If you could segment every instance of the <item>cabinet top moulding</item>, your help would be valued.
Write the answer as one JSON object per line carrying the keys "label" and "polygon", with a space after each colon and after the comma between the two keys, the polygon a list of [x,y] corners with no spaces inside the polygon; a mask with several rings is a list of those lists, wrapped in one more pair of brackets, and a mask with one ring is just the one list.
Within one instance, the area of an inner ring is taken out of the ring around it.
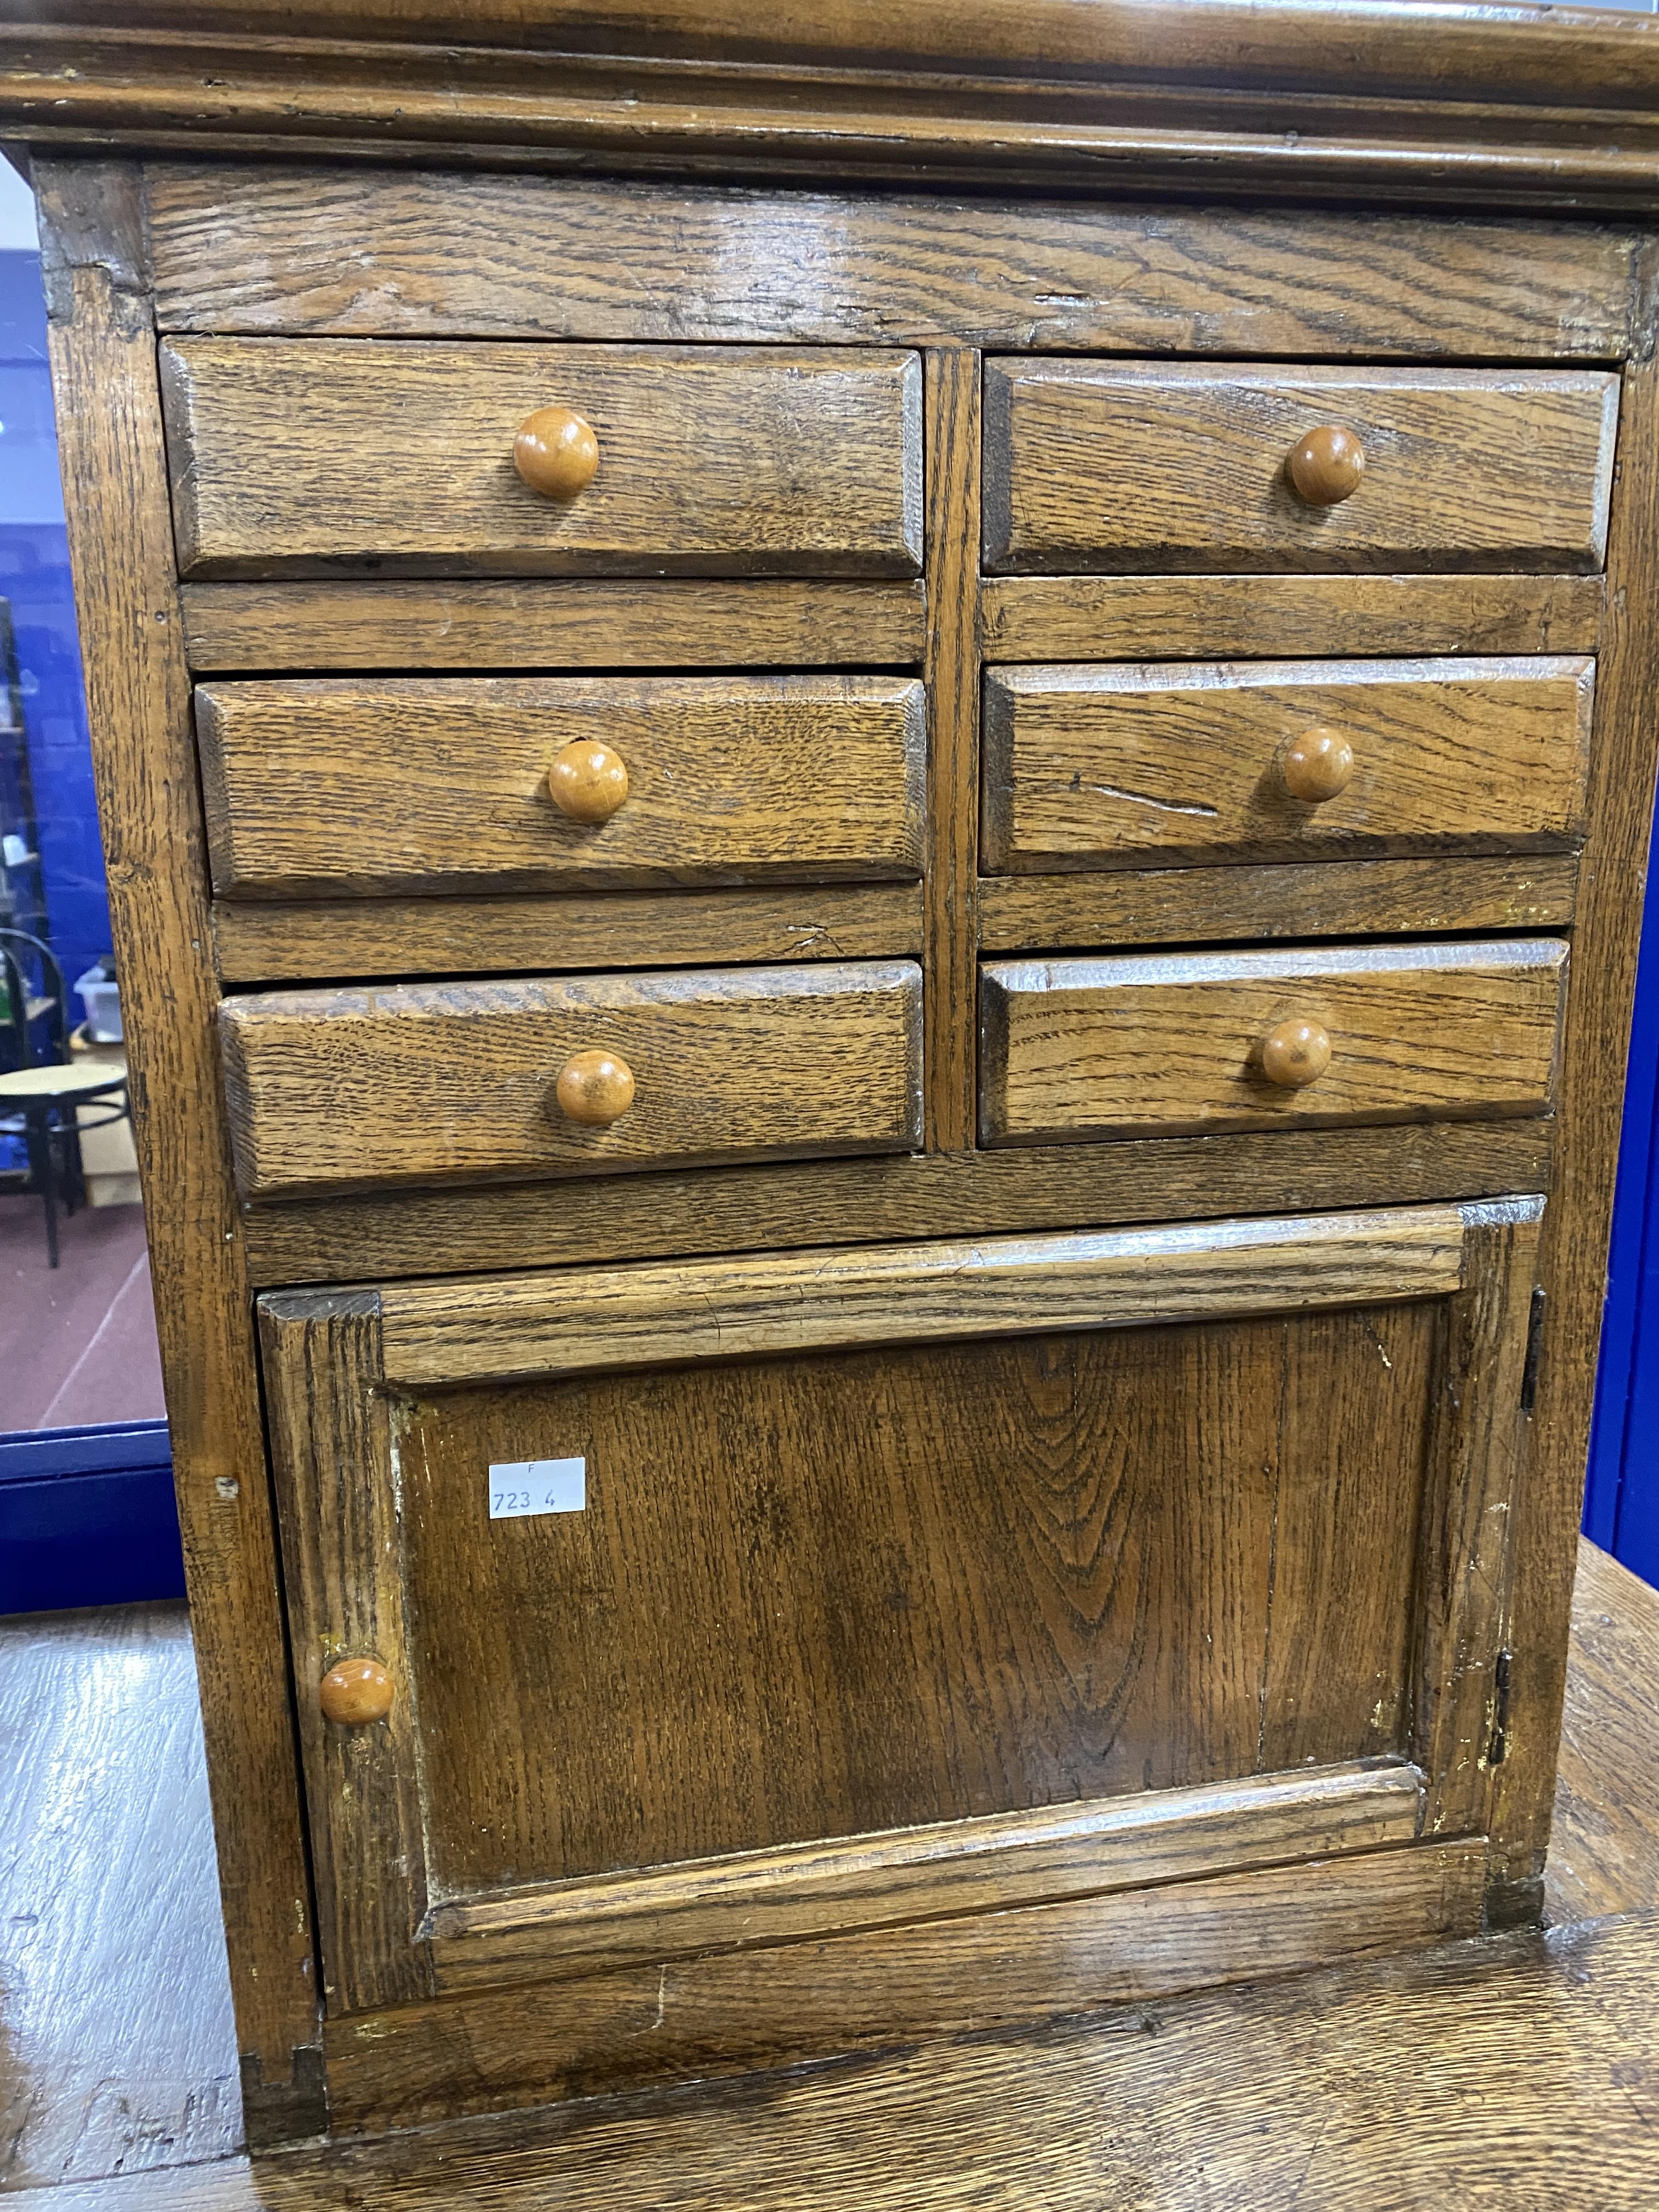
{"label": "cabinet top moulding", "polygon": [[1584,210],[1650,208],[1659,201],[1659,23],[1586,9],[1453,0],[1429,9],[1400,0],[1310,7],[1291,0],[969,0],[945,10],[931,0],[789,0],[764,9],[702,0],[149,0],[137,28],[119,0],[29,0],[0,33],[0,137],[64,150],[139,148],[400,160],[446,156],[493,166],[925,179],[930,186],[1003,180],[1087,191],[1251,191]]}

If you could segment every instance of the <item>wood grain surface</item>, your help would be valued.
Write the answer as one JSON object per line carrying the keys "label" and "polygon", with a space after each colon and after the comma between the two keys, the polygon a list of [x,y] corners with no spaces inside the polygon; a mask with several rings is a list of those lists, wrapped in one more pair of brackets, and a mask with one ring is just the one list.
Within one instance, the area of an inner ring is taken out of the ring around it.
{"label": "wood grain surface", "polygon": [[193,1610],[217,1851],[250,2138],[257,2142],[313,2131],[322,2120],[311,1911],[277,1572],[246,1272],[211,1032],[218,995],[210,965],[205,856],[175,584],[152,328],[131,275],[139,223],[136,173],[106,164],[60,167],[35,165],[53,305],[50,337],[54,386],[65,415],[58,441],[113,937],[130,1029],[126,1053],[188,1589]]}
{"label": "wood grain surface", "polygon": [[[981,951],[1004,952],[1140,945],[1502,930],[1534,931],[1566,927],[1573,919],[1578,863],[1572,857],[1537,855],[1519,859],[1445,859],[1199,866],[983,878],[979,890]],[[224,924],[216,910],[222,969]]]}
{"label": "wood grain surface", "polygon": [[[832,2049],[870,2051],[963,2031],[981,2036],[1054,2014],[1145,2002],[1200,1985],[1259,1979],[1268,1960],[1274,1972],[1411,1949],[1475,1932],[1482,1849],[1478,1842],[1372,1853],[1324,1863],[1316,1886],[1301,1869],[1238,1876],[727,1956],[532,1990],[470,1996],[331,2024],[329,2057],[337,2122],[344,2132],[466,2106],[539,2101],[647,2079],[667,2083],[800,2063]],[[911,2168],[908,2203],[927,2201]],[[1024,2173],[1043,2162],[1028,2144]]]}
{"label": "wood grain surface", "polygon": [[844,1347],[1119,1327],[1443,1295],[1462,1282],[1463,1216],[1455,1206],[1260,1220],[1254,1218],[1169,1229],[770,1255],[743,1261],[674,1261],[599,1273],[579,1270],[445,1285],[389,1285],[380,1294],[385,1376],[413,1387]]}
{"label": "wood grain surface", "polygon": [[[1006,360],[986,362],[985,565],[991,569],[1591,569],[1602,560],[1619,395],[1617,379],[1586,372],[1221,368],[1156,364],[1109,366]],[[1337,422],[1361,436],[1369,460],[1362,489],[1336,507],[1310,508],[1297,499],[1283,473],[1286,453],[1310,428]]]}
{"label": "wood grain surface", "polygon": [[737,580],[477,579],[367,580],[332,578],[321,582],[188,584],[179,592],[188,659],[196,671],[225,673],[317,668],[409,670],[759,665],[909,665],[922,658],[922,583],[848,583],[779,578]]}
{"label": "wood grain surface", "polygon": [[[632,0],[544,0],[512,21],[529,51],[781,65],[859,64],[887,87],[907,75],[972,69],[994,78],[1047,67],[1082,85],[1133,73],[1154,54],[1173,81],[1206,83],[1224,65],[1226,84],[1303,86],[1328,94],[1376,89],[1421,100],[1492,100],[1504,94],[1535,105],[1572,97],[1591,108],[1659,92],[1659,53],[1633,24],[1577,10],[1494,20],[1478,6],[1456,6],[1433,20],[1397,5],[1356,21],[1340,7],[1257,4],[1244,22],[1218,0],[1168,0],[1149,9],[1114,0],[1079,10],[1062,0],[967,0],[948,22],[925,0],[898,0],[874,20],[862,9],[793,0],[758,19],[710,0],[662,0],[644,16]],[[441,0],[253,0],[247,6],[200,4],[200,0],[155,0],[157,25],[291,30],[302,36],[409,43],[499,27],[495,0],[476,0],[458,12]],[[80,0],[70,20],[90,23],[123,19],[110,1]],[[1224,26],[1234,37],[1223,64],[1214,41]]]}
{"label": "wood grain surface", "polygon": [[1217,1785],[902,1829],[890,1833],[733,1856],[432,1908],[427,1936],[438,1989],[447,1990],[575,1975],[678,1956],[1045,1902],[1414,1842],[1421,1809],[1420,1778],[1409,1764],[1379,1760],[1254,1778]]}
{"label": "wood grain surface", "polygon": [[[981,1141],[1010,1143],[1169,1132],[1546,1112],[1552,1100],[1567,948],[1561,940],[1518,939],[1407,946],[988,963],[983,969]],[[1334,1048],[1329,1069],[1307,1089],[1283,1090],[1265,1078],[1261,1049],[1267,1033],[1286,1018],[1318,1022],[1329,1034]]]}
{"label": "wood grain surface", "polygon": [[1654,64],[1641,21],[1528,11],[1492,21],[1480,6],[1455,5],[1428,19],[1390,5],[1355,27],[1351,9],[1264,6],[1240,22],[1235,7],[1079,7],[1068,0],[1013,9],[1000,0],[943,23],[936,9],[796,13],[763,32],[704,9],[599,12],[345,7],[161,9],[136,46],[110,0],[42,0],[3,43],[15,52],[0,122],[13,140],[40,144],[421,162],[794,177],[1020,189],[1269,194],[1582,210],[1650,209]]}
{"label": "wood grain surface", "polygon": [[[33,2073],[31,2127],[72,2130],[76,2152],[59,2185],[15,2190],[17,2212],[337,2212],[344,2197],[393,2195],[410,2212],[447,2212],[462,2188],[487,2212],[538,2212],[550,2192],[575,2209],[727,2212],[734,2191],[768,2212],[850,2212],[1025,2201],[1034,2168],[1064,2212],[1212,2212],[1218,2175],[1247,2198],[1284,2179],[1328,2212],[1362,2201],[1400,2212],[1461,2203],[1499,2180],[1521,2199],[1540,2186],[1572,2212],[1646,2212],[1651,2132],[1631,2098],[1631,2069],[1653,2063],[1659,1884],[1659,1599],[1604,1554],[1580,1541],[1561,1778],[1547,1879],[1552,1920],[1623,1915],[1607,1924],[1505,1937],[986,2037],[980,2034],[797,2075],[458,2123],[267,2156],[147,2171],[143,2160],[207,2148],[204,2136],[150,2127],[149,2114],[185,2108],[206,2117],[198,2082],[234,2075],[234,2035],[212,1974],[191,1965],[176,1981],[195,2019],[182,2064],[122,2028],[155,2001],[155,1947],[217,1945],[210,1847],[192,1843],[205,1817],[194,1676],[181,1609],[158,1606],[96,1620],[13,1620],[0,1633],[8,1698],[27,1718],[31,1754],[44,1772],[82,1771],[88,1711],[106,1721],[112,1760],[143,1747],[143,1787],[87,1790],[51,1840],[52,1914],[18,1926],[32,1949],[27,1979],[8,1987],[14,2064],[29,2067],[15,2033],[18,1996],[56,1976],[96,1976],[97,2004],[71,2036],[70,2080]],[[170,1879],[135,1885],[114,1946],[97,1947],[112,1871],[127,1863],[134,1825],[156,1841]],[[1037,1818],[1158,1821],[1158,1802],[1140,1797]],[[33,1832],[27,1789],[0,1812],[9,1838]],[[1099,2142],[1101,2105],[1129,2116],[1122,2142]],[[110,1638],[127,1660],[145,1650],[158,1664],[110,1668]]]}
{"label": "wood grain surface", "polygon": [[963,1149],[973,1142],[975,1070],[973,1036],[975,994],[979,680],[976,660],[980,461],[981,417],[980,362],[977,354],[949,349],[927,355],[925,375],[929,598],[924,666],[929,718],[924,915],[925,1134],[929,1152]]}
{"label": "wood grain surface", "polygon": [[1419,1639],[1413,1671],[1414,1711],[1410,1740],[1425,1773],[1425,1833],[1455,1834],[1486,1827],[1492,1785],[1509,1754],[1508,1723],[1501,1696],[1510,1665],[1505,1631],[1512,1571],[1516,1493],[1525,1421],[1526,1376],[1540,1229],[1550,1209],[1537,1200],[1532,1205],[1467,1208],[1464,1291],[1448,1305],[1427,1455],[1426,1499],[1414,1600]]}
{"label": "wood grain surface", "polygon": [[[544,347],[193,338],[163,343],[161,357],[181,574],[196,579],[375,569],[425,573],[910,574],[921,562],[921,365],[907,352]],[[526,414],[553,400],[580,410],[600,438],[599,474],[584,494],[563,503],[539,497],[520,481],[511,463],[514,435]]]}
{"label": "wood grain surface", "polygon": [[[1595,668],[1589,658],[1538,659],[1042,665],[986,672],[981,755],[981,865],[988,872],[1037,872],[1165,860],[1264,860],[1373,854],[1560,849],[1580,837]],[[1283,769],[1285,747],[1312,726],[1332,732],[1351,749],[1355,766],[1345,788],[1317,804],[1291,795]]]}
{"label": "wood grain surface", "polygon": [[[786,886],[705,892],[470,897],[460,896],[318,901],[218,900],[210,913],[214,955],[221,981],[249,983],[283,980],[400,978],[412,972],[455,975],[921,956],[922,939],[922,888],[911,884]],[[1442,885],[1440,908],[1473,915],[1462,927],[1547,926],[1571,919],[1571,889],[1551,900],[1544,879],[1552,866],[1571,874],[1571,864],[1539,861],[1456,908],[1457,884]],[[1407,912],[1418,913],[1424,889],[1406,894]]]}
{"label": "wood grain surface", "polygon": [[982,644],[987,660],[1007,662],[1171,658],[1191,651],[1235,658],[1555,653],[1595,650],[1599,639],[1605,583],[1600,576],[1249,574],[1228,575],[987,577],[980,591]]}
{"label": "wood grain surface", "polygon": [[350,171],[207,162],[154,164],[147,172],[149,232],[161,327],[219,333],[945,345],[954,340],[1005,349],[1203,349],[1232,353],[1607,359],[1627,347],[1635,239],[1628,230],[1471,220],[1431,226],[1407,216],[978,199],[970,209],[940,197],[797,191],[386,168]]}
{"label": "wood grain surface", "polygon": [[191,1629],[182,1604],[103,1608],[0,1621],[0,1736],[8,1778],[0,1814],[5,1905],[0,1926],[0,2193],[229,2156],[242,2142],[236,2035],[214,1868],[214,1850]]}
{"label": "wood grain surface", "polygon": [[1623,1113],[1624,1054],[1633,996],[1643,902],[1637,895],[1648,857],[1655,765],[1651,702],[1659,686],[1659,472],[1648,464],[1659,436],[1659,366],[1650,356],[1630,368],[1625,380],[1620,431],[1620,465],[1608,551],[1618,581],[1598,671],[1598,722],[1590,772],[1589,823],[1559,1085],[1565,1142],[1539,1265],[1543,1293],[1534,1413],[1527,1429],[1514,1511],[1513,1585],[1505,1625],[1511,1660],[1507,1758],[1493,1779],[1494,1858],[1514,1886],[1517,1911],[1536,1913],[1553,1802],[1555,1751],[1565,1683],[1571,1590],[1606,1283],[1606,1257]]}
{"label": "wood grain surface", "polygon": [[1552,1838],[1545,1876],[1547,1913],[1552,1925],[1659,1908],[1659,1593],[1589,1542],[1580,1540],[1572,1602],[1572,1629]]}
{"label": "wood grain surface", "polygon": [[[1255,1319],[828,1354],[421,1393],[394,1415],[410,1694],[418,1705],[427,1855],[437,1894],[450,1896],[1200,1783],[1405,1750],[1411,1597],[1437,1316],[1431,1299],[1307,1315],[1267,1286]],[[1273,1555],[1307,1547],[1311,1577],[1346,1553],[1367,1563],[1364,1609],[1308,1607],[1299,1646],[1281,1658]],[[586,1461],[585,1510],[490,1521],[489,1468],[565,1455]],[[390,1466],[374,1456],[357,1476],[391,1494]],[[1287,1397],[1307,1413],[1281,1427]]]}
{"label": "wood grain surface", "polygon": [[[278,1490],[300,1566],[290,1589],[314,1825],[330,2004],[351,2011],[412,1994],[427,1966],[408,1920],[422,1905],[423,1856],[441,1901],[558,1881],[1405,1750],[1419,1501],[1442,1334],[1436,1305],[1463,1281],[1460,1214],[1432,1208],[1355,1218],[1230,1225],[974,1257],[1025,1262],[1027,1310],[1012,1326],[1088,1331],[1023,1344],[965,1288],[951,1333],[979,1330],[974,1345],[812,1353],[811,1314],[781,1339],[741,1304],[744,1282],[792,1263],[750,1262],[710,1313],[723,1364],[630,1376],[611,1285],[579,1276],[368,1295],[283,1293],[263,1303]],[[315,1675],[345,1653],[380,1659],[395,1685],[391,1723],[368,1731],[332,1729],[314,1715]],[[497,1522],[486,1492],[495,1470],[552,1456],[582,1461],[585,1510]],[[812,1296],[841,1304],[917,1257],[909,1251],[820,1262]],[[682,1310],[722,1297],[714,1270],[637,1270],[638,1295],[674,1280]],[[1086,1261],[1116,1262],[1119,1293],[1081,1310],[1055,1294]],[[592,1330],[599,1372],[557,1380],[580,1328]],[[698,1348],[678,1337],[632,1349],[658,1362]],[[552,1349],[524,1357],[526,1316]],[[1334,1470],[1364,1464],[1378,1479],[1338,1481]]]}
{"label": "wood grain surface", "polygon": [[[914,1149],[920,1138],[921,974],[912,963],[886,962],[502,982],[463,982],[248,994],[225,1001],[219,1023],[239,1184],[248,1197],[531,1173],[604,1174],[667,1161]],[[621,1054],[638,1082],[632,1108],[607,1128],[583,1127],[557,1111],[552,1086],[566,1060],[588,1049]]]}
{"label": "wood grain surface", "polygon": [[666,1172],[612,1180],[346,1195],[249,1209],[244,1219],[252,1273],[263,1288],[287,1283],[380,1280],[392,1275],[470,1273],[591,1261],[955,1236],[966,1218],[989,1232],[1066,1229],[1078,1224],[1168,1223],[1237,1213],[1306,1212],[1498,1195],[1548,1186],[1554,1124],[1547,1119],[1215,1134],[874,1159]]}
{"label": "wood grain surface", "polygon": [[17,2212],[335,2212],[346,2192],[395,2202],[403,2212],[446,2212],[463,2189],[479,2212],[538,2212],[551,2200],[572,2212],[726,2212],[737,2194],[755,2212],[999,2212],[1026,2203],[1037,2174],[1050,2212],[1210,2212],[1217,2203],[1298,2203],[1298,2212],[1449,2212],[1456,2205],[1547,2203],[1565,2212],[1645,2212],[1652,2199],[1651,2132],[1640,2091],[1659,2057],[1651,1990],[1659,1966],[1659,1917],[1649,1911],[1595,1924],[1434,1948],[1206,1996],[1146,2000],[1131,2010],[1014,2033],[909,2045],[851,2064],[398,2134],[123,2182],[20,2195]]}
{"label": "wood grain surface", "polygon": [[[645,888],[792,880],[915,878],[921,873],[926,729],[922,685],[913,679],[860,675],[592,678],[307,680],[200,686],[195,701],[215,889],[222,895],[334,897],[414,890]],[[605,744],[625,763],[627,799],[603,824],[566,819],[548,792],[548,769],[556,754],[568,744]]]}
{"label": "wood grain surface", "polygon": [[[280,1516],[300,1742],[305,1771],[324,1996],[331,2008],[394,2003],[430,1993],[431,1980],[414,1940],[427,1904],[427,1849],[416,1775],[418,1727],[404,1659],[406,1604],[399,1560],[401,1500],[389,1468],[392,1411],[374,1387],[380,1378],[380,1320],[373,1291],[313,1298],[289,1327],[260,1331],[270,1412],[271,1468]],[[379,1659],[392,1675],[392,1711],[372,1728],[343,1728],[323,1718],[316,1693],[324,1675],[340,1659]]]}

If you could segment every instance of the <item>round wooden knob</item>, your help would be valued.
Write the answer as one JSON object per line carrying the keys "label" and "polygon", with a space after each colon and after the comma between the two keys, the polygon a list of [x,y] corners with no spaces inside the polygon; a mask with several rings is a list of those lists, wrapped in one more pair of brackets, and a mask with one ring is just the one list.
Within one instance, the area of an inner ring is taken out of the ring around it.
{"label": "round wooden knob", "polygon": [[382,1664],[368,1657],[340,1661],[325,1674],[319,1686],[319,1702],[325,1719],[340,1725],[356,1727],[379,1722],[386,1717],[394,1699],[391,1676]]}
{"label": "round wooden knob", "polygon": [[1263,1041],[1261,1056],[1263,1071],[1267,1079],[1279,1087],[1299,1089],[1316,1082],[1328,1067],[1332,1055],[1331,1039],[1319,1023],[1291,1017],[1275,1026]]}
{"label": "round wooden knob", "polygon": [[611,1125],[629,1109],[635,1095],[635,1077],[626,1063],[618,1057],[601,1050],[590,1050],[574,1056],[561,1071],[556,1085],[558,1105],[568,1118],[586,1126],[602,1127]]}
{"label": "round wooden knob", "polygon": [[1365,453],[1357,434],[1342,427],[1327,425],[1314,428],[1290,452],[1287,466],[1295,489],[1304,501],[1316,507],[1334,505],[1349,498],[1358,490],[1365,469]]}
{"label": "round wooden knob", "polygon": [[547,775],[548,791],[555,805],[568,819],[596,825],[608,820],[629,797],[629,782],[627,767],[620,756],[603,744],[580,739],[565,745],[553,759]]}
{"label": "round wooden knob", "polygon": [[1308,804],[1320,804],[1333,799],[1346,788],[1353,775],[1355,762],[1351,744],[1338,731],[1315,725],[1293,739],[1281,756],[1280,769],[1285,787],[1292,798]]}
{"label": "round wooden knob", "polygon": [[592,427],[579,415],[566,407],[554,405],[537,410],[520,424],[514,441],[514,459],[520,476],[533,490],[550,499],[567,501],[580,494],[592,480],[599,463],[599,441]]}

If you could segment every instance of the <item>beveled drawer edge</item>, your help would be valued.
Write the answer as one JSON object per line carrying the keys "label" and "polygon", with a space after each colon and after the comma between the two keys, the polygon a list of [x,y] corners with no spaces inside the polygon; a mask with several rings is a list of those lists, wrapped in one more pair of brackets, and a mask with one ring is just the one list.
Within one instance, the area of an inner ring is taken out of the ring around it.
{"label": "beveled drawer edge", "polygon": [[[964,1341],[980,1336],[1169,1323],[1445,1294],[1462,1285],[1465,1213],[1458,1206],[1426,1206],[1122,1230],[768,1254],[741,1259],[656,1261],[435,1284],[389,1284],[379,1291],[386,1382],[417,1387],[911,1342]],[[1541,1199],[1516,1199],[1516,1219],[1538,1218]]]}
{"label": "beveled drawer edge", "polygon": [[[216,1018],[236,1187],[246,1203],[335,1197],[354,1191],[600,1177],[763,1159],[912,1152],[921,1139],[922,972],[915,960],[890,959],[283,988],[221,997]],[[656,1079],[662,1047],[671,1069],[688,1033],[690,1071],[700,1092],[742,1109],[716,1125],[678,1109],[684,1093]],[[732,1012],[765,1025],[756,1053],[732,1059]],[[605,1069],[605,1094],[594,1102],[581,1089],[584,1059]]]}
{"label": "beveled drawer edge", "polygon": [[433,1904],[422,1927],[438,1993],[516,1980],[579,1978],[639,1963],[1058,1900],[1409,1844],[1418,1838],[1425,1779],[1413,1764],[1361,1761],[960,1820],[557,1883],[534,1891]]}

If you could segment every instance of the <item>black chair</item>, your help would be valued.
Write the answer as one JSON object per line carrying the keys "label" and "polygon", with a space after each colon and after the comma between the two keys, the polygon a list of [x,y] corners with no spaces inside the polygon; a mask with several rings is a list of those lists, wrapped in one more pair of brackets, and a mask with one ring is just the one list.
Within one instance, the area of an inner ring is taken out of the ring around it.
{"label": "black chair", "polygon": [[[58,1207],[60,1199],[70,1216],[85,1199],[80,1141],[82,1128],[127,1118],[126,1073],[73,1062],[69,1050],[66,991],[62,968],[47,945],[28,933],[0,929],[0,968],[6,994],[4,1036],[10,1066],[0,1073],[0,1133],[21,1137],[28,1164],[25,1187],[40,1192],[45,1204],[49,1263],[54,1270],[59,1264]],[[38,1062],[33,1054],[34,1025],[45,1022],[52,1057]],[[94,1123],[82,1123],[79,1110],[90,1101],[106,1103],[108,1109]]]}

